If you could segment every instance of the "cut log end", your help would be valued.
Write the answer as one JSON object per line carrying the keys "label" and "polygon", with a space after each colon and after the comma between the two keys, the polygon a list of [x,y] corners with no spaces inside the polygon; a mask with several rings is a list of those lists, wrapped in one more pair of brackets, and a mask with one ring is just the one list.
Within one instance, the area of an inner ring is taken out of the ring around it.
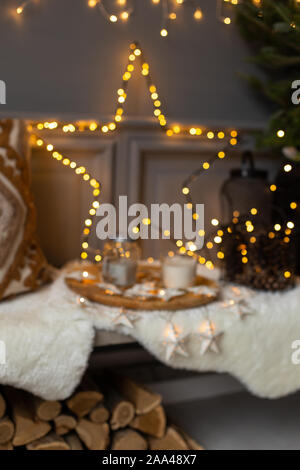
{"label": "cut log end", "polygon": [[5,444],[11,440],[14,434],[14,428],[15,430],[14,423],[7,417],[5,417],[0,420],[0,444]]}
{"label": "cut log end", "polygon": [[61,436],[66,434],[75,429],[77,422],[75,418],[71,415],[67,414],[61,414],[54,419],[55,431],[57,435]]}
{"label": "cut log end", "polygon": [[145,438],[140,434],[133,430],[127,429],[125,430],[117,431],[113,438],[112,446],[112,450],[145,450],[149,447]]}
{"label": "cut log end", "polygon": [[86,374],[77,390],[70,399],[66,401],[68,407],[77,417],[82,418],[88,414],[97,404],[103,401],[103,394],[99,390],[97,386],[90,376]]}
{"label": "cut log end", "polygon": [[100,392],[94,391],[83,391],[77,393],[67,401],[67,405],[70,410],[80,418],[86,416],[97,404],[103,400],[103,396]]}
{"label": "cut log end", "polygon": [[137,414],[145,414],[149,412],[161,404],[162,399],[161,395],[158,394],[149,390],[143,386],[135,382],[128,378],[118,375],[113,377],[114,384],[117,388],[129,401],[133,403]]}
{"label": "cut log end", "polygon": [[102,404],[101,404],[99,405],[98,405],[91,411],[89,416],[91,421],[96,423],[100,423],[100,424],[105,422],[108,421],[110,414],[108,409]]}
{"label": "cut log end", "polygon": [[16,427],[16,431],[15,435],[13,439],[13,445],[16,447],[26,445],[41,438],[49,433],[51,429],[51,427],[49,423],[41,421],[33,421],[29,423],[23,423],[20,421],[16,420],[17,422]]}
{"label": "cut log end", "polygon": [[157,438],[150,437],[149,440],[150,449],[153,450],[190,450],[186,442],[176,429],[172,426],[168,427],[168,428],[164,437],[159,439]]}
{"label": "cut log end", "polygon": [[76,431],[81,440],[82,440],[88,449],[93,450],[106,450],[108,446],[109,442],[109,427],[107,423],[99,424],[91,422],[85,419],[81,419],[78,423],[76,427]]}
{"label": "cut log end", "polygon": [[117,430],[125,427],[133,420],[135,412],[134,407],[131,402],[123,400],[116,404],[112,411],[112,417],[111,415],[110,425],[112,430]]}
{"label": "cut log end", "polygon": [[62,407],[60,402],[56,401],[46,401],[38,399],[35,400],[36,413],[37,417],[42,420],[46,421],[50,421],[55,419],[60,413]]}
{"label": "cut log end", "polygon": [[144,433],[157,438],[161,438],[164,436],[166,428],[166,418],[164,410],[162,406],[159,406],[154,409],[148,413],[144,415],[140,415],[134,418],[134,419],[130,424],[130,426]]}
{"label": "cut log end", "polygon": [[34,397],[25,392],[7,387],[5,390],[5,396],[8,400],[12,409],[13,420],[15,424],[15,433],[13,439],[13,445],[16,447],[26,445],[44,436],[50,432],[51,428],[50,423],[37,419],[35,413],[34,402]]}
{"label": "cut log end", "polygon": [[54,433],[50,433],[50,434],[29,444],[26,446],[27,450],[34,450],[38,451],[45,450],[70,450],[70,446],[66,443],[64,439]]}

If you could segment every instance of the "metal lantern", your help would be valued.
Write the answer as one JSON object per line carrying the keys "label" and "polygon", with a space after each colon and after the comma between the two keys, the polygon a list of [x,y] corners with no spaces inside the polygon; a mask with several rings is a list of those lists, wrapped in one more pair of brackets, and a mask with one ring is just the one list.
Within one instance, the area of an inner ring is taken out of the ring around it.
{"label": "metal lantern", "polygon": [[227,281],[240,283],[260,290],[280,290],[293,286],[295,281],[294,250],[292,235],[287,236],[285,215],[280,209],[273,206],[272,196],[267,179],[267,172],[255,168],[251,152],[245,152],[242,157],[242,165],[240,169],[232,170],[229,180],[224,183],[221,195],[224,220],[228,220],[222,229],[223,233],[221,248],[224,255],[224,277]]}
{"label": "metal lantern", "polygon": [[242,155],[241,167],[231,170],[230,177],[223,185],[221,192],[221,204],[223,220],[227,223],[231,222],[234,216],[246,216],[250,213],[252,209],[256,209],[258,218],[263,218],[264,222],[271,222],[272,204],[272,196],[269,191],[268,176],[267,171],[255,168],[253,154],[249,151],[245,151]]}

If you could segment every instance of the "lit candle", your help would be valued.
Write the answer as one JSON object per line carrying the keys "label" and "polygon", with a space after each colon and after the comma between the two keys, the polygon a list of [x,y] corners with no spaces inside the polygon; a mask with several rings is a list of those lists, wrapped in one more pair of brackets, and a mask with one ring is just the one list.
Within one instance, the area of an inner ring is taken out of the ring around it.
{"label": "lit candle", "polygon": [[195,284],[196,272],[196,262],[193,258],[189,257],[181,256],[176,256],[172,257],[168,257],[163,260],[162,269],[162,277],[164,286],[168,288],[173,288],[177,289],[190,287]]}

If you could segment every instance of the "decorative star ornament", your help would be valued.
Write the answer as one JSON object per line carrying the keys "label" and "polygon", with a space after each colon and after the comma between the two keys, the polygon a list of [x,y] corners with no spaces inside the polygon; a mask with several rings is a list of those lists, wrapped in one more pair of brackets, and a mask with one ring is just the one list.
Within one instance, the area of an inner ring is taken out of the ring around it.
{"label": "decorative star ornament", "polygon": [[184,346],[185,338],[181,335],[178,327],[172,323],[168,323],[165,331],[164,338],[165,353],[166,360],[169,360],[176,354],[186,357],[190,356],[189,355]]}
{"label": "decorative star ornament", "polygon": [[242,321],[245,317],[253,315],[255,313],[250,307],[246,300],[242,300],[238,302],[237,303],[237,314]]}
{"label": "decorative star ornament", "polygon": [[130,318],[126,311],[123,307],[121,307],[119,313],[113,318],[112,323],[115,325],[120,325],[125,326],[129,328],[133,328],[134,327],[133,322],[136,321],[131,318],[130,320]]}
{"label": "decorative star ornament", "polygon": [[234,313],[237,315],[240,320],[243,320],[245,317],[253,315],[255,313],[251,308],[248,303],[245,299],[243,299],[236,301],[232,299],[232,300],[227,301],[229,302],[225,305],[227,308],[232,308]]}
{"label": "decorative star ornament", "polygon": [[215,326],[211,320],[207,320],[204,326],[203,331],[200,331],[199,336],[202,340],[200,348],[200,352],[203,356],[206,352],[210,351],[215,353],[218,354],[220,353],[219,342],[220,338],[224,335],[224,332],[220,332],[216,333],[215,330]]}

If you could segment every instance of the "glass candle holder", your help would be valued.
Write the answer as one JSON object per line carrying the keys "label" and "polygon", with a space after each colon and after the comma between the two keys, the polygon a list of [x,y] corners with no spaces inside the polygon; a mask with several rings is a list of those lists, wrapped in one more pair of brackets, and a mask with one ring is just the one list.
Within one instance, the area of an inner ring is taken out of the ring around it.
{"label": "glass candle holder", "polygon": [[122,287],[128,287],[134,285],[136,281],[136,277],[138,262],[140,259],[140,249],[136,241],[129,239],[118,238],[105,243],[103,253],[102,276],[104,281]]}

